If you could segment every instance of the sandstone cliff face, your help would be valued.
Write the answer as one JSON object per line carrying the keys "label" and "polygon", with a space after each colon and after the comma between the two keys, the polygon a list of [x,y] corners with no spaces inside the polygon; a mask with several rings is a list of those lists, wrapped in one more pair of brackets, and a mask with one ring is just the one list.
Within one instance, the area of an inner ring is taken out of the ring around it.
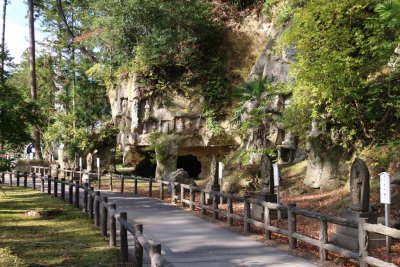
{"label": "sandstone cliff face", "polygon": [[175,170],[179,161],[179,156],[184,156],[191,155],[193,160],[201,163],[201,170],[198,171],[198,177],[207,177],[210,175],[209,170],[210,161],[209,156],[217,154],[222,154],[228,152],[228,147],[236,144],[233,140],[228,138],[216,141],[213,135],[207,130],[206,123],[206,118],[202,117],[201,112],[201,107],[202,99],[197,96],[192,96],[186,97],[175,92],[171,95],[163,96],[154,95],[149,88],[144,87],[140,82],[140,78],[135,75],[131,75],[121,79],[114,87],[109,90],[109,97],[112,109],[112,115],[114,122],[119,128],[120,131],[117,138],[117,143],[120,149],[123,153],[123,161],[125,165],[136,166],[144,157],[142,149],[148,147],[151,143],[150,137],[152,133],[158,132],[164,134],[176,134],[180,136],[182,141],[177,151],[177,155],[171,155],[174,161],[169,160],[165,162],[166,166],[162,166],[164,162],[157,160],[157,168],[166,171],[157,171],[156,177],[159,178],[168,172]]}

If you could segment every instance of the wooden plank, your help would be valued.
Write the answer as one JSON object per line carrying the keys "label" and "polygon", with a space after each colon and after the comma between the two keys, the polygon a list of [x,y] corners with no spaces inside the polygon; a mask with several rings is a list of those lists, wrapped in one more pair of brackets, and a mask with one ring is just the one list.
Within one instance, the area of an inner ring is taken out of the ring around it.
{"label": "wooden plank", "polygon": [[242,216],[235,214],[231,214],[230,217],[237,221],[244,221],[244,218]]}
{"label": "wooden plank", "polygon": [[373,257],[369,256],[368,255],[365,259],[365,262],[368,264],[380,267],[396,267],[398,266],[392,263],[389,263]]}
{"label": "wooden plank", "polygon": [[333,216],[326,215],[316,212],[295,207],[293,210],[297,215],[301,215],[307,217],[316,219],[328,222],[329,223],[345,226],[354,228],[358,228],[358,223],[352,220],[347,219]]}
{"label": "wooden plank", "polygon": [[338,247],[332,244],[324,244],[324,249],[338,253],[346,257],[348,257],[357,260],[359,259],[359,257],[358,253],[345,249]]}
{"label": "wooden plank", "polygon": [[289,231],[285,229],[278,228],[274,226],[268,226],[267,229],[269,231],[284,235],[288,236],[289,235]]}
{"label": "wooden plank", "polygon": [[310,244],[315,246],[320,247],[320,243],[319,240],[308,237],[298,233],[293,233],[293,235],[292,236],[297,239]]}
{"label": "wooden plank", "polygon": [[381,224],[373,224],[365,223],[364,226],[364,230],[369,231],[367,232],[372,232],[380,234],[394,238],[400,239],[400,230],[395,229],[390,227],[385,226]]}
{"label": "wooden plank", "polygon": [[222,216],[227,216],[227,212],[225,210],[221,209],[215,209],[215,211],[219,214],[224,215]]}
{"label": "wooden plank", "polygon": [[265,228],[265,227],[264,223],[257,221],[253,219],[248,219],[248,221],[247,219],[248,223],[255,225],[257,227],[261,228]]}

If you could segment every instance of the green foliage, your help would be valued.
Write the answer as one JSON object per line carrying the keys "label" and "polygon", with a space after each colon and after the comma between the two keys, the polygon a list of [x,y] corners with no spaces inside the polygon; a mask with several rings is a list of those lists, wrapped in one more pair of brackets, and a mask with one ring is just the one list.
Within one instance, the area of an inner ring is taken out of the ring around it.
{"label": "green foliage", "polygon": [[25,101],[22,98],[20,91],[15,87],[8,83],[6,84],[0,85],[0,96],[1,94],[0,103],[0,143],[12,149],[16,149],[22,146],[31,139],[30,132],[29,134],[30,125],[37,122],[38,107],[36,103]]}
{"label": "green foliage", "polygon": [[89,46],[100,47],[101,63],[105,67],[96,67],[98,73],[111,69],[114,74],[125,72],[135,72],[141,75],[146,87],[152,89],[151,94],[167,95],[172,91],[179,91],[187,95],[196,94],[204,97],[204,110],[213,110],[217,119],[221,115],[225,100],[227,96],[227,84],[223,52],[220,47],[222,42],[223,32],[222,26],[215,22],[211,16],[211,4],[205,0],[175,1],[169,0],[162,3],[154,0],[130,0],[122,2],[118,0],[109,1],[101,0],[91,4],[92,11],[98,16],[91,16],[85,19],[91,22],[90,31],[97,32],[84,42]]}
{"label": "green foliage", "polygon": [[150,144],[145,150],[148,151],[153,151],[155,152],[153,160],[164,161],[168,159],[171,155],[176,155],[178,148],[182,142],[183,141],[181,136],[174,134],[169,134],[158,132],[153,132],[155,133],[151,133],[149,138]]}
{"label": "green foliage", "polygon": [[296,10],[291,29],[286,34],[283,41],[284,45],[295,45],[297,52],[296,60],[292,65],[295,82],[292,89],[293,95],[289,109],[285,113],[285,122],[293,129],[305,137],[313,118],[318,118],[325,122],[326,126],[336,137],[336,141],[344,145],[349,145],[355,140],[362,140],[368,142],[390,138],[398,129],[399,115],[397,110],[400,96],[398,80],[398,74],[382,72],[394,50],[399,36],[399,29],[393,29],[385,26],[380,16],[374,12],[378,2],[374,0],[356,0],[344,1],[310,0],[303,6]]}
{"label": "green foliage", "polygon": [[[280,85],[273,85],[261,79],[243,83],[242,85],[237,87],[235,91],[235,96],[239,98],[239,101],[233,115],[232,123],[238,125],[242,136],[248,136],[248,130],[252,129],[256,131],[261,128],[267,127],[267,121],[271,122],[275,113],[267,108],[272,105],[272,96],[283,93],[284,91],[284,87]],[[251,103],[252,108],[247,107]]]}
{"label": "green foliage", "polygon": [[382,22],[387,26],[393,28],[400,27],[400,15],[399,17],[400,11],[400,1],[398,0],[387,0],[382,3],[380,3],[376,6],[375,10],[379,15]]}

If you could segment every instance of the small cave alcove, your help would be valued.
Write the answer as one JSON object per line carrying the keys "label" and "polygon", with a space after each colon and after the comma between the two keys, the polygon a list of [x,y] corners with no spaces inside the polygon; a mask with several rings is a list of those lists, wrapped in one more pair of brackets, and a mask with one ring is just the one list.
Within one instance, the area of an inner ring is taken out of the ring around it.
{"label": "small cave alcove", "polygon": [[196,179],[198,178],[201,171],[201,162],[195,156],[191,155],[186,155],[182,156],[178,156],[177,165],[178,170],[180,168],[184,169],[188,173],[190,177]]}
{"label": "small cave alcove", "polygon": [[145,177],[155,177],[156,169],[156,164],[152,159],[150,155],[146,155],[144,159],[137,164],[135,169],[134,171],[134,175]]}

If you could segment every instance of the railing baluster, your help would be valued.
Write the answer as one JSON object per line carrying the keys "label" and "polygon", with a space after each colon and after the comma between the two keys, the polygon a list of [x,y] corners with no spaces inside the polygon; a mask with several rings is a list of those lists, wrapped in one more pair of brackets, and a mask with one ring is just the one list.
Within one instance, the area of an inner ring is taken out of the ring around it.
{"label": "railing baluster", "polygon": [[127,221],[127,213],[125,212],[121,212],[120,215],[120,231],[121,249],[120,248],[121,256],[121,262],[123,263],[127,263],[128,261],[128,245],[127,230],[122,222],[123,221]]}
{"label": "railing baluster", "polygon": [[108,199],[107,197],[103,197],[102,200],[102,211],[101,218],[102,216],[101,231],[101,235],[103,236],[107,236],[107,226],[108,214],[108,210],[106,206],[106,203],[108,203]]}
{"label": "railing baluster", "polygon": [[[134,253],[135,251],[134,258],[134,266],[136,266],[141,267],[143,264],[143,247],[137,239],[135,237],[135,248]],[[141,224],[135,224],[134,227],[134,229],[142,234],[143,234],[143,225]]]}
{"label": "railing baluster", "polygon": [[116,245],[116,221],[115,217],[116,209],[116,205],[114,202],[112,205],[111,203],[109,207],[110,221],[110,238],[109,243],[110,241],[110,246],[115,247]]}
{"label": "railing baluster", "polygon": [[288,222],[289,242],[289,246],[291,249],[295,249],[297,245],[297,239],[293,237],[293,234],[296,233],[296,214],[293,210],[296,206],[296,204],[288,204]]}

